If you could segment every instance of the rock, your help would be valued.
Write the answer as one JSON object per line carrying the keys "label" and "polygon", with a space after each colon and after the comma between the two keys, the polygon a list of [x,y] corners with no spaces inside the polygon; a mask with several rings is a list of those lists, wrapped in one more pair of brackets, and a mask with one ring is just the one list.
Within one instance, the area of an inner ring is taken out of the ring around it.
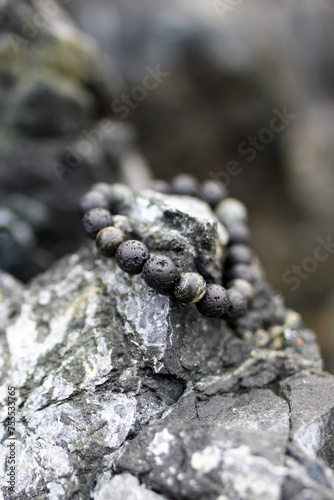
{"label": "rock", "polygon": [[[334,373],[334,345],[328,332],[333,328],[333,293],[334,269],[331,259],[310,263],[320,237],[323,241],[332,234],[334,185],[334,152],[332,136],[334,125],[333,87],[334,59],[332,50],[334,13],[333,2],[244,1],[220,0],[169,1],[145,0],[139,1],[109,0],[72,0],[66,5],[86,32],[94,35],[115,58],[125,77],[130,95],[146,75],[146,67],[158,64],[169,76],[140,103],[135,102],[129,118],[136,124],[142,149],[157,176],[166,178],[185,170],[201,178],[212,176],[227,182],[233,195],[246,202],[252,214],[253,243],[275,289],[281,290],[291,307],[299,309],[318,334],[327,367]],[[275,120],[275,113],[284,111],[290,116],[274,133],[270,129]],[[296,265],[303,266],[303,280],[293,270]],[[118,106],[118,115],[124,114],[124,108]]]}
{"label": "rock", "polygon": [[[23,287],[5,276],[2,287],[7,297],[1,304],[1,324],[0,345],[5,363],[2,368],[0,434],[5,441],[0,450],[2,469],[2,494],[6,496],[4,465],[11,437],[6,432],[7,386],[16,387],[16,490],[12,498],[69,499],[142,498],[146,500],[233,499],[305,500],[310,498],[331,499],[334,489],[331,454],[334,378],[321,371],[322,362],[312,332],[304,329],[297,314],[287,310],[259,275],[256,284],[256,300],[245,318],[233,328],[221,320],[202,317],[195,306],[185,306],[148,288],[142,277],[124,274],[113,261],[99,255],[89,241],[80,251],[66,257]],[[195,199],[161,195],[145,189],[131,200],[115,220],[118,227],[148,243],[151,250],[163,251],[175,259],[179,267],[190,270],[199,265],[215,278],[219,273],[215,258],[224,251],[224,229],[204,203]]]}
{"label": "rock", "polygon": [[29,233],[28,252],[26,242],[19,241],[15,236],[4,247],[0,240],[0,263],[3,268],[26,281],[32,276],[46,269],[55,258],[75,250],[84,239],[80,226],[77,208],[78,198],[86,192],[94,181],[126,182],[137,187],[143,186],[151,176],[142,156],[135,149],[135,133],[132,128],[116,119],[111,110],[111,103],[123,89],[123,80],[118,70],[93,39],[83,34],[75,25],[56,2],[39,2],[20,0],[15,2],[5,1],[0,4],[0,160],[1,210],[3,203],[6,208],[16,205],[16,200],[23,194],[31,205],[38,202],[48,214],[47,227],[39,227],[20,218],[21,225],[25,225],[25,234]]}

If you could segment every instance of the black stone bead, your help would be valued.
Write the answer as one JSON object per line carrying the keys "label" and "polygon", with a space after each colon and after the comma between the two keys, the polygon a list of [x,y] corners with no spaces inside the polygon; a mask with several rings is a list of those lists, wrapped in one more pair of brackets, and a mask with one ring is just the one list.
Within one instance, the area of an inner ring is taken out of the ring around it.
{"label": "black stone bead", "polygon": [[228,291],[229,305],[227,311],[225,315],[229,321],[234,321],[240,318],[246,314],[248,305],[246,297],[237,289],[234,288]]}
{"label": "black stone bead", "polygon": [[144,266],[142,275],[146,283],[153,289],[160,293],[164,294],[172,291],[174,288],[176,282],[179,278],[179,272],[175,264],[169,257],[161,255],[155,255],[148,260]]}
{"label": "black stone bead", "polygon": [[250,264],[252,260],[253,256],[253,254],[251,250],[247,245],[237,244],[238,245],[233,245],[229,248],[227,256],[227,260],[226,262],[228,266],[231,266],[239,264]]}
{"label": "black stone bead", "polygon": [[99,192],[104,196],[110,206],[112,206],[113,205],[115,201],[113,192],[112,187],[113,186],[107,183],[101,182],[97,183],[92,186],[92,191]]}
{"label": "black stone bead", "polygon": [[94,208],[86,212],[82,219],[83,227],[87,235],[92,239],[96,237],[100,230],[108,226],[113,226],[113,219],[109,211],[103,208]]}
{"label": "black stone bead", "polygon": [[101,192],[97,191],[90,191],[81,198],[80,203],[80,207],[83,214],[94,208],[99,208],[108,209],[109,205],[108,201],[105,196]]}
{"label": "black stone bead", "polygon": [[172,189],[174,194],[183,195],[193,196],[197,196],[200,190],[198,181],[192,175],[188,174],[181,174],[173,178],[172,183]]}
{"label": "black stone bead", "polygon": [[248,244],[250,240],[250,231],[247,225],[242,222],[236,222],[228,226],[229,239],[229,243],[230,245],[241,244]]}
{"label": "black stone bead", "polygon": [[172,188],[170,184],[167,181],[163,180],[156,180],[152,182],[149,187],[154,190],[161,193],[166,194],[171,194],[172,190]]}
{"label": "black stone bead", "polygon": [[110,186],[110,203],[113,213],[118,213],[119,208],[121,208],[126,205],[130,202],[133,196],[133,192],[131,188],[124,184],[119,183],[115,183]]}
{"label": "black stone bead", "polygon": [[104,227],[97,235],[96,240],[96,246],[99,252],[103,255],[107,257],[113,257],[115,254],[119,246],[126,241],[126,236],[124,232],[112,226]]}
{"label": "black stone bead", "polygon": [[235,279],[242,279],[247,281],[251,283],[255,283],[254,271],[253,267],[246,264],[238,264],[228,269],[226,279],[227,277],[226,281],[231,281]]}
{"label": "black stone bead", "polygon": [[130,274],[141,274],[144,265],[150,257],[149,250],[145,244],[139,241],[135,240],[130,240],[125,242],[120,245],[116,252],[116,261],[119,267],[124,271]]}
{"label": "black stone bead", "polygon": [[188,273],[182,273],[178,282],[175,287],[174,292],[175,297],[183,303],[190,304],[198,302],[204,295],[206,291],[206,284],[205,279],[201,275],[197,273],[190,272]]}
{"label": "black stone bead", "polygon": [[226,289],[219,285],[215,284],[207,284],[207,290],[204,296],[196,305],[197,308],[203,315],[211,317],[220,317],[224,315],[227,311],[229,303],[228,294]]}
{"label": "black stone bead", "polygon": [[253,303],[255,296],[255,292],[254,288],[251,283],[242,279],[236,279],[232,281],[230,281],[227,285],[227,289],[229,290],[234,289],[238,290],[241,294],[245,296],[249,306]]}
{"label": "black stone bead", "polygon": [[201,198],[207,202],[211,207],[214,207],[228,196],[227,190],[225,186],[221,182],[212,180],[207,180],[202,184],[201,189]]}

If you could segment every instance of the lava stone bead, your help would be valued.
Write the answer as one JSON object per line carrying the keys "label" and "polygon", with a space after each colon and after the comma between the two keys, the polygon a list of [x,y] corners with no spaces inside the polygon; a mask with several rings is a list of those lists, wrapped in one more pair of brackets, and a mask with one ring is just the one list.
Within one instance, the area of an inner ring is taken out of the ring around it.
{"label": "lava stone bead", "polygon": [[197,273],[190,272],[188,273],[182,273],[178,282],[175,287],[174,292],[175,297],[183,303],[188,304],[195,303],[202,299],[206,291],[206,283],[204,279],[201,275]]}
{"label": "lava stone bead", "polygon": [[248,305],[246,297],[238,290],[234,288],[228,291],[229,305],[226,314],[226,318],[231,321],[236,320],[240,318],[246,314]]}
{"label": "lava stone bead", "polygon": [[239,244],[248,244],[250,240],[250,231],[247,225],[242,222],[237,222],[230,224],[228,227],[229,239],[229,243],[230,245]]}
{"label": "lava stone bead", "polygon": [[83,214],[90,210],[94,208],[99,208],[108,209],[109,205],[108,201],[104,195],[104,194],[98,191],[91,191],[86,194],[80,199],[80,207]]}
{"label": "lava stone bead", "polygon": [[196,305],[197,309],[204,315],[210,317],[220,317],[224,315],[227,311],[229,303],[228,294],[226,289],[219,285],[215,284],[208,284],[206,292],[204,296]]}
{"label": "lava stone bead", "polygon": [[145,244],[139,241],[135,240],[130,240],[121,244],[118,248],[116,252],[116,261],[119,267],[124,271],[130,274],[139,274],[142,272],[144,264],[146,263],[150,256],[149,250]]}
{"label": "lava stone bead", "polygon": [[228,269],[227,274],[227,281],[231,281],[235,279],[242,279],[254,284],[255,280],[254,275],[254,271],[253,267],[246,264],[238,264]]}
{"label": "lava stone bead", "polygon": [[232,281],[230,281],[227,285],[227,289],[229,290],[234,289],[238,290],[241,294],[245,296],[249,306],[253,303],[255,296],[255,291],[253,286],[247,281],[240,279],[236,279]]}
{"label": "lava stone bead", "polygon": [[225,186],[221,182],[212,180],[207,180],[202,184],[201,189],[201,198],[207,202],[211,207],[214,207],[227,197],[227,190]]}
{"label": "lava stone bead", "polygon": [[250,264],[252,260],[253,256],[253,254],[251,250],[247,245],[237,244],[238,245],[233,245],[229,248],[227,256],[227,260],[226,262],[228,266],[232,266],[238,264]]}
{"label": "lava stone bead", "polygon": [[167,181],[158,179],[152,182],[149,187],[155,191],[165,194],[171,194],[172,190],[172,188],[171,186]]}
{"label": "lava stone bead", "polygon": [[175,284],[179,278],[179,272],[175,264],[169,257],[161,255],[154,255],[145,263],[142,275],[146,283],[153,289],[161,294],[165,294],[171,292],[174,288]]}
{"label": "lava stone bead", "polygon": [[186,174],[180,174],[172,179],[172,190],[174,194],[182,195],[197,196],[199,192],[199,184],[197,180],[192,175]]}
{"label": "lava stone bead", "polygon": [[86,233],[91,239],[95,239],[100,230],[108,226],[113,226],[113,219],[109,211],[103,208],[94,208],[86,212],[82,219],[83,227]]}
{"label": "lava stone bead", "polygon": [[228,226],[234,223],[239,222],[243,222],[243,223],[247,222],[248,217],[247,210],[243,203],[236,199],[232,198],[227,198],[218,204],[216,210],[216,214],[218,218],[223,225]]}
{"label": "lava stone bead", "polygon": [[124,232],[114,227],[110,226],[104,228],[97,234],[96,241],[96,246],[99,252],[103,255],[107,257],[113,257],[120,245],[126,241],[126,236]]}

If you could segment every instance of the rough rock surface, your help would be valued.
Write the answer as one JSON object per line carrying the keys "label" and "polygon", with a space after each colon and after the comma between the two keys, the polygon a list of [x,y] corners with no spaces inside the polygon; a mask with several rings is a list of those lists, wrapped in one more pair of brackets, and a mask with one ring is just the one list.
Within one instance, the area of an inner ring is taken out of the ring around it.
{"label": "rough rock surface", "polygon": [[[47,268],[53,259],[77,248],[83,240],[77,217],[78,198],[97,180],[125,182],[136,186],[146,181],[149,175],[143,160],[135,150],[135,134],[133,129],[113,117],[111,102],[122,92],[123,84],[120,74],[93,39],[83,34],[63,11],[60,5],[53,1],[10,0],[0,2],[0,211],[5,207],[8,213],[5,217],[0,213],[0,231],[8,233],[7,245],[0,239],[0,267],[25,280]],[[26,195],[26,206],[31,205],[35,219],[39,211],[33,206],[37,199],[48,215],[46,223],[39,226],[30,220],[29,213],[19,217],[20,226],[25,226],[28,237],[18,238],[12,226],[17,217],[11,206],[17,205],[17,197]]]}
{"label": "rough rock surface", "polygon": [[[91,244],[62,260],[23,288],[7,275],[0,275],[1,354],[1,452],[2,498],[6,498],[5,474],[6,444],[7,386],[15,386],[17,391],[17,477],[16,492],[11,498],[120,500],[126,498],[141,500],[176,499],[309,500],[333,498],[334,486],[332,449],[333,437],[334,378],[320,370],[322,364],[312,332],[303,329],[298,315],[285,309],[281,299],[274,296],[259,274],[254,305],[245,318],[232,328],[221,320],[202,317],[194,306],[185,307],[149,289],[140,276],[131,277],[118,269],[114,261],[99,256]],[[220,271],[215,263],[226,245],[226,232],[203,202],[189,198],[168,197],[145,190],[123,207],[123,215],[116,217],[116,225],[149,244],[151,249],[173,256],[180,268],[190,270],[200,267],[215,280]]]}

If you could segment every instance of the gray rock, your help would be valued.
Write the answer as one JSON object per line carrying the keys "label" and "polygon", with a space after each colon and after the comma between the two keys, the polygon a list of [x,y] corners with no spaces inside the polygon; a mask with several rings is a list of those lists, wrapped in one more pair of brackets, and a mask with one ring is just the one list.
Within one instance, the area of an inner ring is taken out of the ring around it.
{"label": "gray rock", "polygon": [[[0,433],[4,443],[0,449],[3,498],[6,498],[5,463],[11,438],[6,431],[7,386],[16,387],[16,491],[10,498],[69,499],[180,499],[305,500],[311,498],[329,499],[333,497],[334,485],[331,456],[334,379],[321,371],[322,362],[312,332],[303,329],[297,314],[287,310],[258,275],[254,308],[233,328],[221,320],[202,317],[195,306],[183,306],[170,297],[160,295],[148,288],[140,276],[127,276],[110,260],[98,255],[92,243],[64,258],[23,288],[5,275],[1,282],[6,297],[0,305],[1,319],[0,347],[2,352]],[[164,251],[175,259],[180,268],[191,270],[199,266],[214,277],[218,275],[217,256],[224,252],[224,230],[208,207],[198,200],[160,195],[146,189],[130,200],[116,221],[118,227],[150,244],[153,251]]]}

